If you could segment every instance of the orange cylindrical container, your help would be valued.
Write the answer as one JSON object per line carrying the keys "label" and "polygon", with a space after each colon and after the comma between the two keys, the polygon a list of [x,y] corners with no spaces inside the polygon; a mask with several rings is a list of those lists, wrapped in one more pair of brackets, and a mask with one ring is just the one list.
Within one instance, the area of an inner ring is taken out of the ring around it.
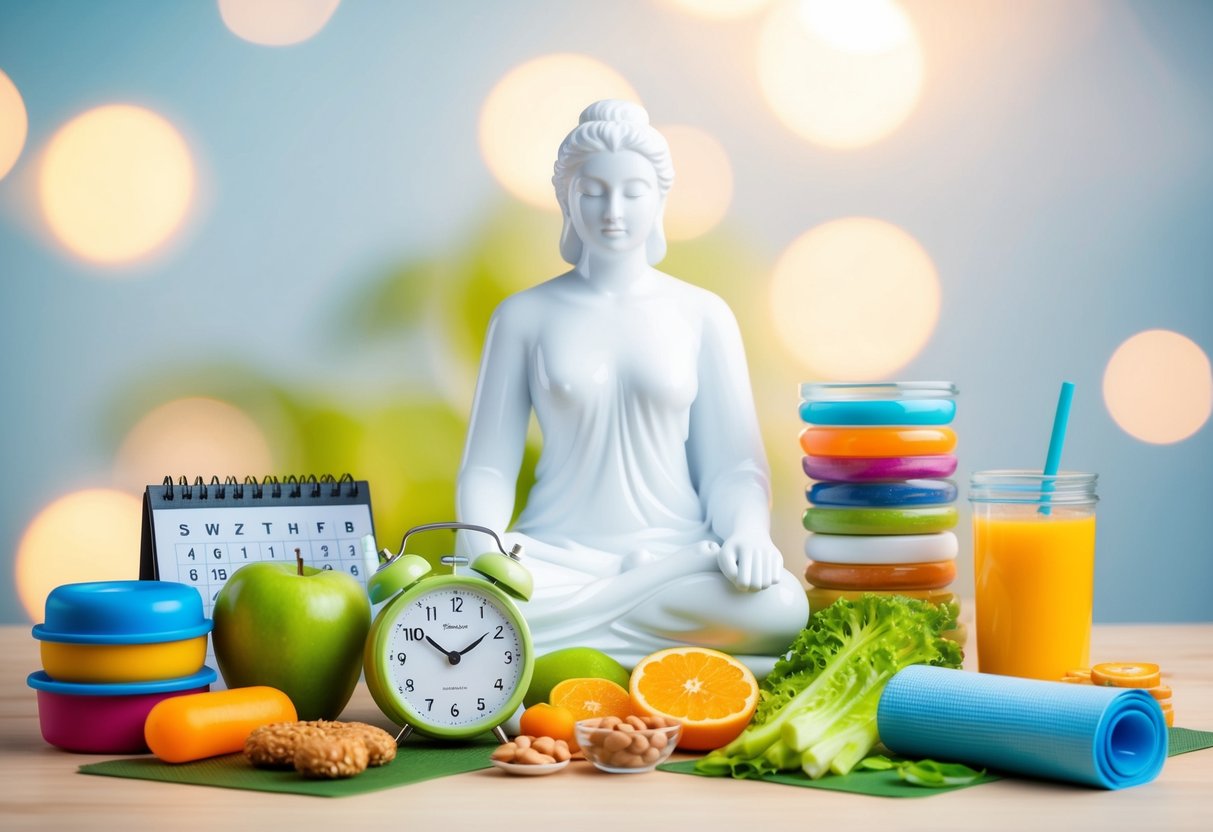
{"label": "orange cylindrical container", "polygon": [[993,471],[974,474],[969,494],[972,503],[978,662],[980,672],[1057,681],[1069,670],[1088,666],[1092,616],[1096,528],[1095,474],[1063,472],[1051,477],[1028,471]]}
{"label": "orange cylindrical container", "polygon": [[265,724],[296,721],[296,710],[290,698],[280,690],[266,686],[253,686],[179,696],[159,702],[149,711],[144,727],[144,736],[150,750],[164,762],[179,763],[242,751],[247,736],[255,729]]}
{"label": "orange cylindrical container", "polygon": [[954,450],[957,440],[955,432],[948,426],[923,426],[839,427],[811,425],[802,431],[799,438],[802,451],[807,455],[821,457],[874,458],[945,454]]}

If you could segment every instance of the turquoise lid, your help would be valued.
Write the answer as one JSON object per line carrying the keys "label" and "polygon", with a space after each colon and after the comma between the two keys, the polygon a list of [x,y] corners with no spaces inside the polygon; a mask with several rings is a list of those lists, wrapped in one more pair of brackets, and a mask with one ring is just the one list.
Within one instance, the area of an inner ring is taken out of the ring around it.
{"label": "turquoise lid", "polygon": [[188,639],[210,633],[212,621],[204,617],[201,595],[195,588],[184,584],[160,581],[107,581],[61,585],[50,592],[45,603],[45,622],[32,627],[35,639],[56,642],[90,644],[131,644],[156,643]]}
{"label": "turquoise lid", "polygon": [[43,671],[36,671],[27,677],[28,686],[37,690],[60,694],[83,696],[118,696],[163,693],[188,690],[208,686],[217,680],[217,671],[205,665],[199,671],[187,676],[161,680],[138,682],[110,683],[74,683],[54,680]]}

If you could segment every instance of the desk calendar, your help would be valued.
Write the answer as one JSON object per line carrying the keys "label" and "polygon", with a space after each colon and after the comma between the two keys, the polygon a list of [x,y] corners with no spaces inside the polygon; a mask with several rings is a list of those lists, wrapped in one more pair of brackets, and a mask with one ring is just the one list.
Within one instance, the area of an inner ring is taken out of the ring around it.
{"label": "desk calendar", "polygon": [[330,476],[257,481],[251,479],[203,482],[200,477],[191,484],[184,477],[176,485],[168,477],[162,485],[150,485],[145,489],[139,578],[175,581],[196,587],[202,596],[206,615],[210,618],[215,598],[229,577],[244,564],[262,561],[294,563],[297,548],[307,566],[345,571],[366,586],[368,564],[364,560],[362,537],[374,534],[368,482],[354,480],[348,474],[338,480]]}

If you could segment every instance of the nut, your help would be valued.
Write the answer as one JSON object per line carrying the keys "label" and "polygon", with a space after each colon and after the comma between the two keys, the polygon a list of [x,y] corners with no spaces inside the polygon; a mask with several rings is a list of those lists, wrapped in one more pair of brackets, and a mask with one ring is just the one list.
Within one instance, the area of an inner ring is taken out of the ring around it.
{"label": "nut", "polygon": [[663,717],[628,716],[625,720],[613,717],[585,721],[579,724],[584,733],[584,738],[579,736],[586,757],[608,769],[648,768],[652,766],[668,752],[672,740],[666,730],[678,724]]}
{"label": "nut", "polygon": [[566,761],[572,757],[566,740],[547,737],[534,737],[527,735],[521,735],[500,746],[491,753],[491,759],[503,762],[524,765],[543,765]]}

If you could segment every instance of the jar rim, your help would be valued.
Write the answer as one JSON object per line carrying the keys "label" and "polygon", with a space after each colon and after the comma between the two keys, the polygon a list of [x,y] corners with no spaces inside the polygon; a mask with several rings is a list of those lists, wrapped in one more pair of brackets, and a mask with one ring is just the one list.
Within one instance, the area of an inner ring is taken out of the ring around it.
{"label": "jar rim", "polygon": [[1003,469],[976,472],[970,476],[969,502],[1026,503],[1089,504],[1099,501],[1095,491],[1099,474],[1089,472],[1063,471],[1048,476],[1039,470],[1015,469]]}
{"label": "jar rim", "polygon": [[842,401],[884,399],[948,399],[956,397],[959,391],[954,383],[949,381],[891,381],[887,382],[805,382],[800,385],[801,400],[812,401]]}
{"label": "jar rim", "polygon": [[993,469],[975,472],[971,476],[971,484],[989,484],[1003,482],[1015,483],[1049,481],[1059,483],[1096,483],[1099,474],[1093,472],[1061,471],[1051,475],[1045,475],[1041,469]]}

